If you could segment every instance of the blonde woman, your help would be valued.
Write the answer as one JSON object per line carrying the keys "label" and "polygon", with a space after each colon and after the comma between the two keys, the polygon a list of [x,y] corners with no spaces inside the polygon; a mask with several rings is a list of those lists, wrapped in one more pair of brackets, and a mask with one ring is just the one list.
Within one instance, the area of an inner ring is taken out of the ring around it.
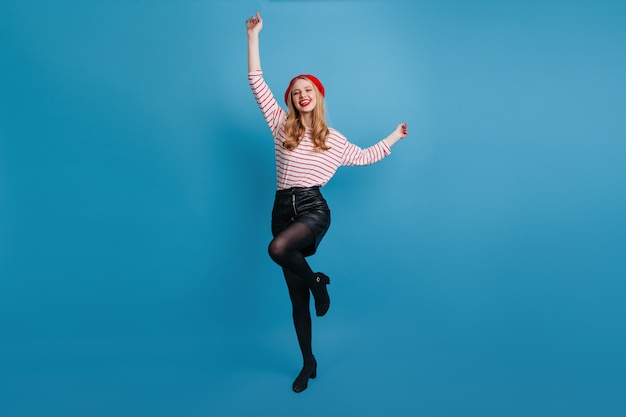
{"label": "blonde woman", "polygon": [[316,377],[317,363],[312,351],[312,331],[309,305],[311,293],[314,299],[317,316],[324,316],[329,309],[330,299],[327,289],[330,280],[327,275],[312,270],[306,258],[315,253],[330,224],[330,210],[320,190],[332,177],[340,166],[370,165],[390,154],[392,145],[408,135],[406,123],[399,124],[391,134],[369,148],[362,149],[351,143],[339,132],[326,125],[324,107],[325,88],[318,78],[309,74],[298,75],[291,80],[284,94],[287,112],[281,107],[264,80],[260,62],[259,35],[263,25],[263,20],[258,12],[246,21],[248,44],[248,79],[254,96],[273,135],[276,159],[277,187],[272,214],[272,230],[273,238],[268,249],[270,257],[282,268],[291,300],[293,320],[303,360],[303,368],[291,386],[295,392],[301,392],[307,388],[309,379]]}

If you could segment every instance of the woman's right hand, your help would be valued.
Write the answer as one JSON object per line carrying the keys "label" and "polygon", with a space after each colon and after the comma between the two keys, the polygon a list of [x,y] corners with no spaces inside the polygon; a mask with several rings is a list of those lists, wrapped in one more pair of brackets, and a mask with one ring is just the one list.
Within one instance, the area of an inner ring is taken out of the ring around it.
{"label": "woman's right hand", "polygon": [[261,30],[263,25],[263,21],[258,11],[257,11],[255,16],[254,16],[245,21],[246,25],[247,31],[248,36],[255,35],[259,36],[258,35]]}

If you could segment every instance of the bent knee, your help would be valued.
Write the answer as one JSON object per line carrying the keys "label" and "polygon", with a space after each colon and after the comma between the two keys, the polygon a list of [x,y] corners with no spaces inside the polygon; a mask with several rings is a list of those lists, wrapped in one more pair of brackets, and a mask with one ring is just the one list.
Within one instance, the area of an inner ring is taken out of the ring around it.
{"label": "bent knee", "polygon": [[284,258],[287,252],[286,245],[281,243],[280,239],[275,239],[270,242],[268,249],[268,254],[274,261],[278,261]]}

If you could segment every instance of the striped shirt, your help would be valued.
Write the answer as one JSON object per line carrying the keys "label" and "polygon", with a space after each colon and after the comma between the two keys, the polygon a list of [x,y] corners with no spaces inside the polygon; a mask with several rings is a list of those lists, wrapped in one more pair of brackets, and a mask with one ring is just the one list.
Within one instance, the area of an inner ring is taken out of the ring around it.
{"label": "striped shirt", "polygon": [[275,148],[277,181],[276,185],[278,190],[287,189],[293,187],[300,187],[323,186],[330,180],[340,166],[351,166],[368,165],[378,162],[391,153],[389,146],[382,140],[373,146],[363,149],[351,143],[339,132],[331,128],[325,144],[331,149],[323,151],[315,151],[311,136],[310,129],[306,130],[305,135],[295,149],[290,151],[284,148],[283,144],[287,137],[285,131],[285,124],[287,112],[281,108],[265,81],[261,70],[249,72],[248,78],[254,96],[273,135]]}

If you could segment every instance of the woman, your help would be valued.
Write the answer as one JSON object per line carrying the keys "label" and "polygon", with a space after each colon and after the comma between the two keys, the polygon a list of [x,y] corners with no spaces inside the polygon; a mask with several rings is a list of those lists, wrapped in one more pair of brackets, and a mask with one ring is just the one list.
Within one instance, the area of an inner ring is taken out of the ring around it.
{"label": "woman", "polygon": [[258,12],[246,22],[248,41],[248,78],[255,98],[273,134],[275,147],[277,178],[277,189],[272,215],[272,231],[273,237],[268,250],[271,257],[282,268],[292,304],[293,320],[304,364],[292,387],[295,392],[301,392],[307,388],[309,378],[315,378],[317,365],[311,346],[311,316],[309,308],[309,293],[313,294],[317,316],[324,316],[331,305],[326,286],[331,283],[329,277],[320,272],[313,272],[305,257],[314,254],[330,224],[330,211],[320,191],[341,165],[368,165],[379,161],[392,152],[389,148],[399,140],[407,136],[407,124],[401,124],[388,136],[373,146],[364,150],[351,143],[337,131],[326,126],[324,110],[325,87],[315,76],[308,74],[298,75],[291,80],[284,96],[288,111],[283,110],[264,81],[260,64],[259,35],[264,22]]}

